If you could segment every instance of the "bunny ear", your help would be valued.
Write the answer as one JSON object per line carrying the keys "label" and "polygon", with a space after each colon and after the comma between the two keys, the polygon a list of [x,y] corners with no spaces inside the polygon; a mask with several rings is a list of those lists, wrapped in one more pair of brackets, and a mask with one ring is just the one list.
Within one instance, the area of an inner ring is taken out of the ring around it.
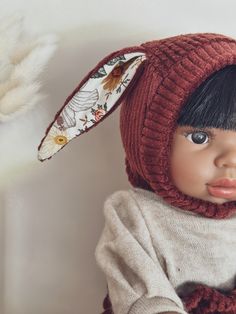
{"label": "bunny ear", "polygon": [[63,107],[57,114],[55,119],[49,127],[39,147],[38,159],[42,161],[51,158],[55,153],[61,149],[74,138],[82,134],[97,124],[103,119],[120,103],[121,97],[133,80],[138,69],[146,58],[144,52],[131,52],[121,54],[111,59],[106,59],[105,63],[100,64],[92,71],[88,75],[74,91],[70,97],[66,101]]}

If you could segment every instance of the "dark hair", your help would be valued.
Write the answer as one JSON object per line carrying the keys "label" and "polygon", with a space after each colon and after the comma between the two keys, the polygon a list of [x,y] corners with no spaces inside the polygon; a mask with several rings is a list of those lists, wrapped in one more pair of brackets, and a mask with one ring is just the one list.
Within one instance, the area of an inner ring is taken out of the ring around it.
{"label": "dark hair", "polygon": [[177,123],[181,126],[190,126],[198,128],[211,127],[232,130],[236,130],[236,65],[230,65],[214,73],[201,84],[189,98],[181,110]]}

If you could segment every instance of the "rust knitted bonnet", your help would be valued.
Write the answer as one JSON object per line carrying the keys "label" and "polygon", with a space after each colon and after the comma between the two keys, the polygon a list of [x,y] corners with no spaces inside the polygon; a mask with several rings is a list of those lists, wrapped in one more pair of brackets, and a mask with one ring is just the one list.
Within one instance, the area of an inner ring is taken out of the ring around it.
{"label": "rust knitted bonnet", "polygon": [[[39,156],[40,160],[48,159],[72,139],[93,127],[105,118],[121,103],[120,129],[126,156],[126,169],[131,183],[134,187],[138,187],[153,191],[172,205],[182,209],[196,212],[207,217],[224,218],[236,211],[235,202],[230,202],[220,205],[193,198],[182,193],[174,186],[169,173],[169,158],[172,141],[180,110],[194,90],[212,74],[228,65],[236,64],[236,40],[219,34],[201,33],[182,35],[148,42],[136,47],[126,48],[113,53],[102,60],[84,79],[67,99],[61,110],[57,113],[55,119],[48,129],[45,137],[42,141],[39,148]],[[103,86],[104,96],[101,101],[100,91],[94,84],[94,80],[100,78],[99,84]],[[72,119],[88,124],[81,130],[76,121],[72,123]],[[52,138],[57,143],[57,148],[51,146]],[[94,117],[89,119],[88,113]],[[80,106],[80,113],[77,107]],[[76,116],[78,111],[80,116]]]}

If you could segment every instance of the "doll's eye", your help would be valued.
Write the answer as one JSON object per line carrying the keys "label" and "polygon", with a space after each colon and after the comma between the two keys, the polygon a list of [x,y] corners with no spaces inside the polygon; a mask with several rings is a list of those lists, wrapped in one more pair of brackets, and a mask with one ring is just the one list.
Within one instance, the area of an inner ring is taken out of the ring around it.
{"label": "doll's eye", "polygon": [[207,133],[202,131],[197,131],[190,133],[186,135],[186,138],[190,141],[196,144],[204,144],[208,142],[209,141],[209,137]]}

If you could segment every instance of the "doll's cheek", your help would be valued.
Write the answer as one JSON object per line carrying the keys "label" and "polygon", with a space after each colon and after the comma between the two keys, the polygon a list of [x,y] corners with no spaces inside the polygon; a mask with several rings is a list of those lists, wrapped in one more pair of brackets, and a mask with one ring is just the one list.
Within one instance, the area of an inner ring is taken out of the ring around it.
{"label": "doll's cheek", "polygon": [[193,187],[196,188],[203,186],[207,178],[209,169],[209,165],[205,164],[200,156],[194,156],[194,154],[188,154],[180,150],[176,150],[171,156],[170,163],[170,172],[172,180],[175,186],[181,191],[185,193],[190,194]]}
{"label": "doll's cheek", "polygon": [[191,180],[191,172],[189,171],[189,167],[188,163],[184,163],[185,165],[185,168],[182,162],[178,162],[178,160],[174,159],[173,161],[172,159],[171,167],[170,171],[172,180],[174,184],[178,189],[182,190],[184,186],[190,183],[189,180]]}

